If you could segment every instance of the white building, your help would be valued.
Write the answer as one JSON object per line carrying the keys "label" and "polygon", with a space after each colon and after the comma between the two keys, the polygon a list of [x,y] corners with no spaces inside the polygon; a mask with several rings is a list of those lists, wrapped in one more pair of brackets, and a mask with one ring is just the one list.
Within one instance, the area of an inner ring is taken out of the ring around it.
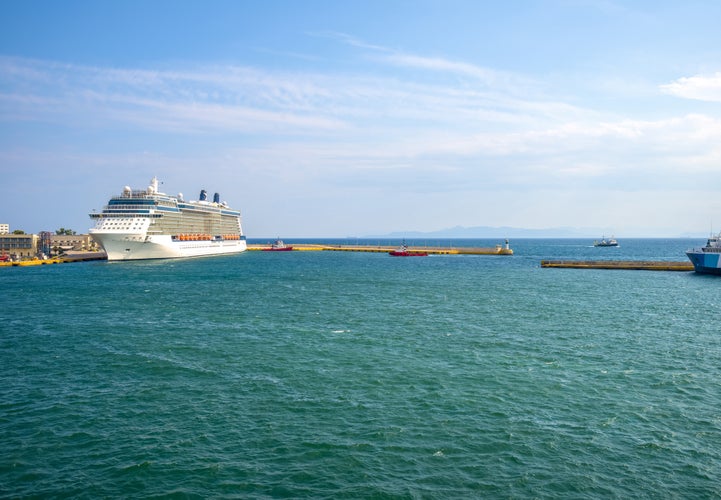
{"label": "white building", "polygon": [[9,234],[10,230],[10,228],[9,224],[6,224],[0,223],[0,234]]}

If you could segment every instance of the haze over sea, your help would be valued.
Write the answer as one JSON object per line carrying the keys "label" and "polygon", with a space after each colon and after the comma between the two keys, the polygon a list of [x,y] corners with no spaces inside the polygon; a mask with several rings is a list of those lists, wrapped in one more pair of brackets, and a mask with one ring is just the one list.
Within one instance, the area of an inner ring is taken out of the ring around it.
{"label": "haze over sea", "polygon": [[[588,240],[511,240],[514,256],[433,256],[400,260],[380,253],[316,252],[248,252],[235,256],[166,261],[98,262],[0,269],[0,442],[0,497],[355,498],[715,498],[721,496],[721,336],[717,314],[721,307],[721,279],[689,272],[541,269],[540,259],[592,259],[686,260],[683,251],[703,240],[622,239],[620,248],[593,248]],[[416,241],[420,245],[493,246],[499,241],[446,241]]]}

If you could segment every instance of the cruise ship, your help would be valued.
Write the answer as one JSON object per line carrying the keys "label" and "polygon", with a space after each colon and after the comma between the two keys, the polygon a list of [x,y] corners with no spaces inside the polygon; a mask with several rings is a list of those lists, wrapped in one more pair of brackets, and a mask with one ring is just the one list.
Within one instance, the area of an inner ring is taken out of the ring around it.
{"label": "cruise ship", "polygon": [[112,197],[102,211],[89,213],[96,225],[88,231],[92,237],[106,251],[108,260],[115,261],[124,260],[178,258],[237,253],[247,250],[246,238],[242,231],[240,212],[230,209],[225,202],[221,203],[219,193],[215,194],[212,202],[207,200],[207,191],[201,190],[198,201],[185,201],[182,194],[172,196],[158,191],[158,179],[154,176],[146,190],[136,190],[126,186],[120,195]]}
{"label": "cruise ship", "polygon": [[719,235],[710,237],[704,247],[691,249],[685,252],[692,263],[696,272],[701,273],[721,275],[721,232]]}

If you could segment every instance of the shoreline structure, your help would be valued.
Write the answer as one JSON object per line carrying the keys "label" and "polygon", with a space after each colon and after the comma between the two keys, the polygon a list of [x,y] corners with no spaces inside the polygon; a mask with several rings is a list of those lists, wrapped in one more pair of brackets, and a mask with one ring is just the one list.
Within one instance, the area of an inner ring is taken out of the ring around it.
{"label": "shoreline structure", "polygon": [[[426,246],[418,247],[413,247],[409,246],[409,251],[422,251],[429,254],[440,255],[513,255],[513,251],[506,239],[505,247],[499,244],[494,247],[430,247]],[[293,251],[334,251],[365,252],[386,253],[391,251],[397,249],[397,245],[393,246],[385,245],[367,245],[317,244],[293,243]],[[270,248],[272,244],[248,244],[247,251],[261,251]]]}
{"label": "shoreline structure", "polygon": [[694,267],[690,262],[666,261],[630,261],[608,260],[541,260],[541,268],[560,268],[583,269],[629,270],[671,271],[694,271]]}
{"label": "shoreline structure", "polygon": [[[628,270],[673,271],[693,271],[695,267],[689,262],[665,261],[593,260],[541,260],[540,268]],[[497,245],[493,247],[429,247],[425,246],[409,247],[411,251],[422,251],[428,254],[439,255],[488,255],[511,256],[514,254],[507,240],[504,245]],[[14,261],[0,261],[0,267],[19,267],[102,260],[108,260],[105,252],[82,252],[78,251],[46,259],[34,259]],[[396,248],[395,246],[381,245],[356,245],[305,243],[293,243],[293,251],[326,251],[388,253]],[[262,251],[271,247],[271,244],[254,244],[247,245],[247,251]]]}

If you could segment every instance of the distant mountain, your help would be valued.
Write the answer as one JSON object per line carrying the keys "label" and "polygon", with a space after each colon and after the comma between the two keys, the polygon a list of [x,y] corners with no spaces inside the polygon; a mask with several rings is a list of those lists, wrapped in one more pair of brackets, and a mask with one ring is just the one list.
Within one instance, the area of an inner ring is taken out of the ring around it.
{"label": "distant mountain", "polygon": [[666,234],[657,234],[641,231],[625,231],[623,235],[615,234],[613,230],[608,228],[576,227],[553,227],[542,229],[532,229],[504,226],[500,227],[480,226],[471,227],[457,226],[449,228],[426,232],[420,231],[395,231],[391,233],[370,235],[363,238],[385,238],[389,239],[412,238],[479,238],[483,239],[498,238],[584,238],[599,239],[603,236],[629,238],[680,238],[703,239],[708,237],[709,233],[693,232],[686,232],[675,234],[671,231],[667,231]]}
{"label": "distant mountain", "polygon": [[570,228],[566,227],[556,228],[534,229],[507,227],[493,227],[483,226],[469,227],[458,226],[454,227],[428,232],[413,231],[401,232],[394,232],[382,235],[371,235],[367,238],[578,238],[593,237],[598,238],[604,234],[602,230],[583,228]]}
{"label": "distant mountain", "polygon": [[[684,232],[686,233],[679,234],[678,237],[681,238],[688,238],[697,239],[699,238],[704,239],[708,238],[713,235],[710,233],[702,233]],[[714,233],[717,234],[719,233]]]}

